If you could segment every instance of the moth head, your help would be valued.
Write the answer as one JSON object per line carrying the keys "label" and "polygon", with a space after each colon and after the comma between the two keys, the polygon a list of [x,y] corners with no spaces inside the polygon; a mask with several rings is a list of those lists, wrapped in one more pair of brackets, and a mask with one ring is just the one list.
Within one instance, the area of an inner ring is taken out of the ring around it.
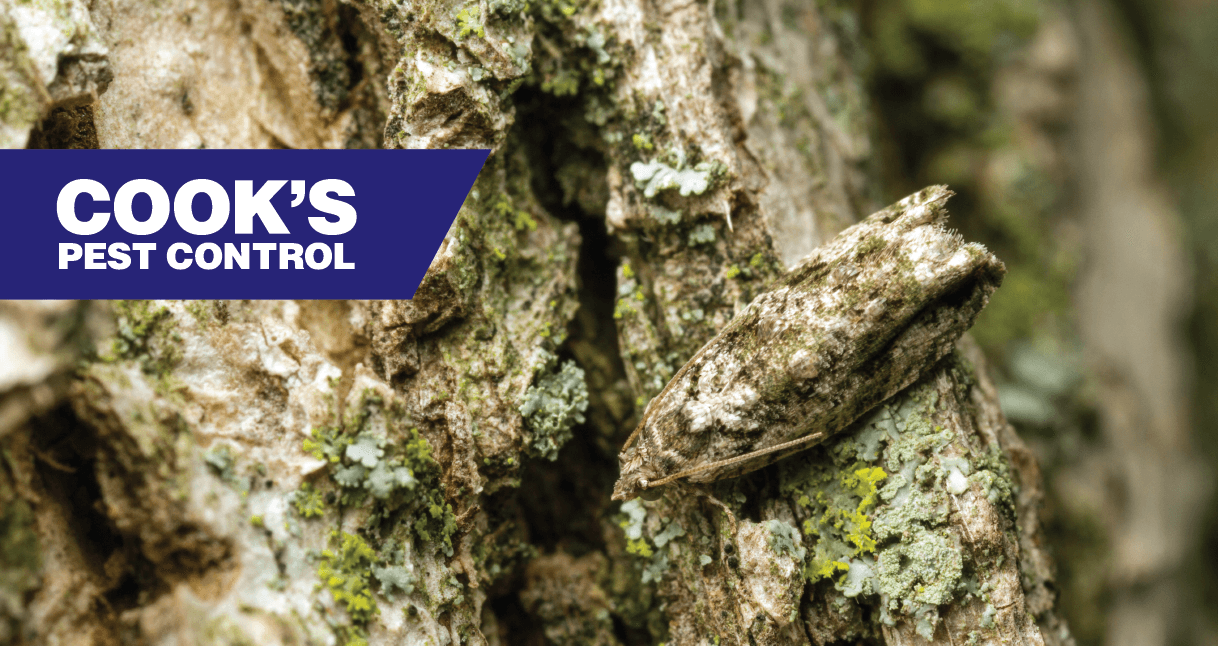
{"label": "moth head", "polygon": [[619,455],[621,474],[614,488],[612,499],[626,501],[640,496],[648,500],[657,500],[661,493],[650,484],[661,479],[662,475],[651,473],[651,463],[646,458],[644,446],[636,445],[628,448]]}

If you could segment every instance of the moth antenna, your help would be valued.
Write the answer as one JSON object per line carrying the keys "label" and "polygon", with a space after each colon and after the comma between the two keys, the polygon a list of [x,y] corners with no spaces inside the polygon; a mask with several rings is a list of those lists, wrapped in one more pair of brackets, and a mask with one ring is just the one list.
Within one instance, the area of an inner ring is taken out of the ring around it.
{"label": "moth antenna", "polygon": [[704,465],[668,476],[657,481],[650,483],[648,488],[658,487],[680,478],[692,475],[711,469],[722,467],[749,460],[796,446],[822,437],[824,433],[818,432],[771,447],[746,454]]}

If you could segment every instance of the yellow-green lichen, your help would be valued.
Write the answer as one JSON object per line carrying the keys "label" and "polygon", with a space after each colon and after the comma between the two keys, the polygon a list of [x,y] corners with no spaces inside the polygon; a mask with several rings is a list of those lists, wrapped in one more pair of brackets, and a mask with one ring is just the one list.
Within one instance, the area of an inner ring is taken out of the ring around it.
{"label": "yellow-green lichen", "polygon": [[457,39],[463,39],[471,35],[475,35],[481,38],[485,38],[485,31],[482,20],[481,10],[476,6],[463,8],[456,16],[457,26]]}
{"label": "yellow-green lichen", "polygon": [[[936,606],[951,602],[962,590],[967,555],[958,549],[958,538],[949,522],[953,507],[950,495],[967,487],[986,486],[999,506],[1008,505],[1011,493],[1003,455],[996,447],[962,456],[956,435],[939,423],[939,394],[933,382],[921,382],[876,409],[848,433],[823,446],[781,463],[781,491],[794,503],[808,549],[804,575],[813,582],[826,579],[845,597],[882,601],[880,614],[900,613],[914,619],[922,634],[931,634],[938,621]],[[959,370],[951,371],[959,381],[968,378]]]}
{"label": "yellow-green lichen", "polygon": [[292,503],[295,508],[300,515],[305,518],[321,517],[325,511],[325,506],[324,497],[322,493],[314,488],[310,483],[304,483],[301,487],[294,495]]}
{"label": "yellow-green lichen", "polygon": [[177,365],[181,358],[181,338],[176,331],[176,321],[167,307],[154,305],[154,300],[119,300],[112,303],[116,326],[116,335],[111,341],[109,349],[99,354],[99,359],[107,364],[130,359],[138,361],[144,373],[158,379],[158,391],[168,387],[169,372]]}
{"label": "yellow-green lichen", "polygon": [[[413,427],[408,428],[399,404],[389,405],[372,391],[365,391],[348,410],[339,426],[314,429],[311,438],[305,440],[304,448],[318,458],[326,460],[330,467],[328,474],[338,487],[336,498],[341,507],[371,506],[368,524],[372,526],[406,515],[414,518],[403,519],[422,541],[451,557],[452,537],[456,531],[455,515],[450,504],[445,501],[439,481],[440,467],[433,457],[430,443]],[[325,512],[317,491],[302,486],[294,501],[301,516],[314,517]]]}
{"label": "yellow-green lichen", "polygon": [[343,605],[354,622],[364,624],[379,612],[369,584],[369,573],[376,560],[376,553],[361,536],[335,530],[330,534],[330,542],[338,545],[333,549],[327,549],[322,552],[318,572],[323,585],[330,590],[334,600]]}

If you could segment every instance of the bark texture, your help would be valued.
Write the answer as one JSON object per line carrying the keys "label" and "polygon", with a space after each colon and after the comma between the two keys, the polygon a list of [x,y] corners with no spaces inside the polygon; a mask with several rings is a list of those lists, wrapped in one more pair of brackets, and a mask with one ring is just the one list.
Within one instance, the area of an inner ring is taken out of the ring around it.
{"label": "bark texture", "polygon": [[[1054,606],[1051,565],[1039,529],[1040,478],[1035,461],[1003,416],[981,352],[968,338],[920,378],[824,445],[714,487],[713,499],[682,490],[652,502],[610,503],[617,451],[647,404],[694,353],[801,258],[873,208],[869,109],[857,67],[857,14],[851,7],[812,3],[603,0],[599,2],[237,2],[166,0],[156,5],[100,0],[91,6],[4,3],[6,90],[28,98],[0,116],[8,145],[183,147],[489,147],[492,154],[412,302],[138,302],[4,305],[1,311],[0,464],[0,639],[13,643],[585,644],[1071,643]],[[49,46],[26,14],[36,10],[87,25]]]}

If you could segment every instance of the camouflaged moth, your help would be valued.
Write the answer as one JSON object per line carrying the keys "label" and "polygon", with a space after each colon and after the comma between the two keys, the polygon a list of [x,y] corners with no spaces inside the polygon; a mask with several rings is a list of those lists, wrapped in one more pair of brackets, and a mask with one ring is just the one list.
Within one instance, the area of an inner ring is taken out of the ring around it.
{"label": "camouflaged moth", "polygon": [[969,244],[945,228],[947,200],[953,193],[937,185],[918,192],[852,226],[799,262],[767,292],[758,296],[688,361],[650,403],[619,456],[621,475],[612,494],[615,500],[628,500],[675,480],[704,483],[748,473],[827,438],[916,380],[948,353],[984,307],[1005,273],[1004,265],[979,244]]}

